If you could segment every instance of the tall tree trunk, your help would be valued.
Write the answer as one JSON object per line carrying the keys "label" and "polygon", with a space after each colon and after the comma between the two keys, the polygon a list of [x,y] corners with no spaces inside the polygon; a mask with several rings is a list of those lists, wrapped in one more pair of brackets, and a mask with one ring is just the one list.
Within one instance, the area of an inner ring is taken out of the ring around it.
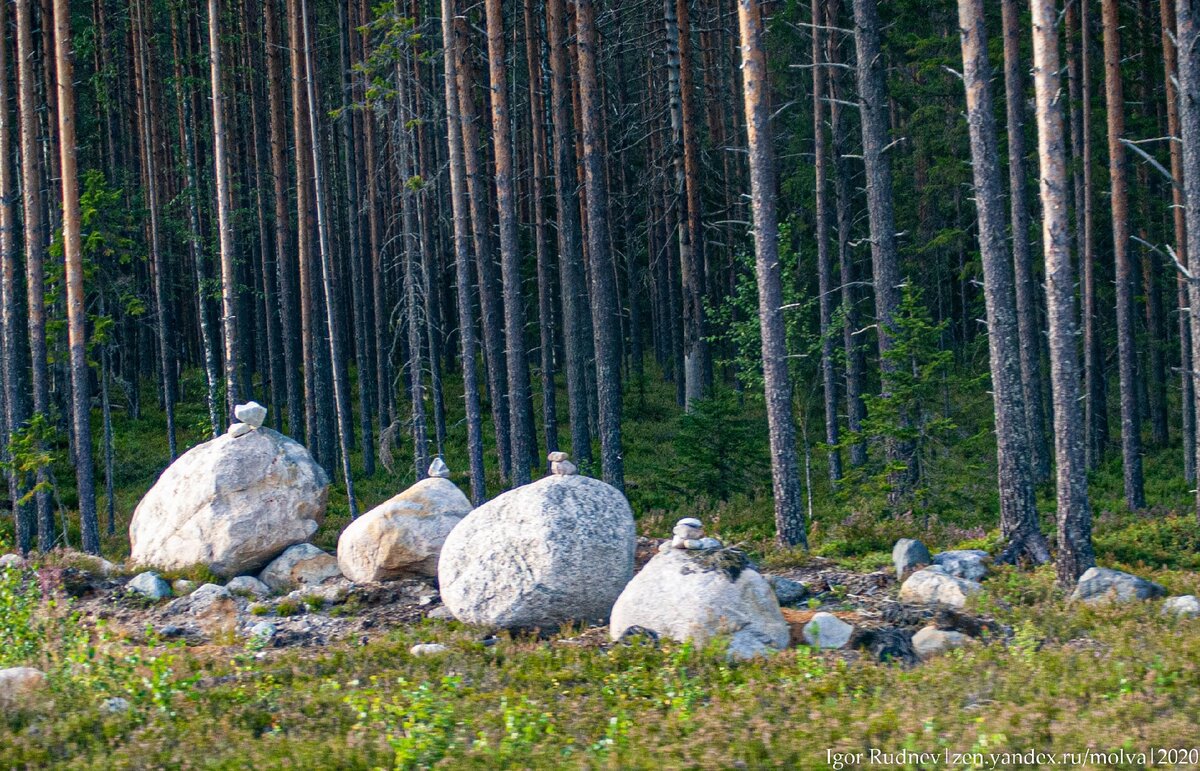
{"label": "tall tree trunk", "polygon": [[1129,250],[1130,234],[1126,150],[1122,142],[1125,131],[1123,90],[1120,68],[1119,10],[1117,0],[1102,0],[1109,162],[1116,285],[1116,308],[1122,430],[1121,437],[1126,506],[1135,511],[1145,507],[1141,451],[1141,420],[1137,392],[1137,355],[1135,345],[1135,317],[1134,300],[1136,276]]}
{"label": "tall tree trunk", "polygon": [[495,157],[495,179],[498,210],[503,292],[503,306],[508,388],[511,481],[515,487],[530,482],[530,465],[536,453],[533,416],[529,408],[530,381],[524,334],[525,318],[522,294],[516,201],[507,85],[506,81],[505,34],[501,0],[487,0],[486,7],[493,140]]}
{"label": "tall tree trunk", "polygon": [[226,419],[230,419],[233,408],[239,400],[238,375],[238,355],[237,292],[234,237],[231,211],[230,184],[228,176],[227,143],[222,77],[219,0],[208,0],[209,40],[214,158],[221,272],[224,356],[226,396]]}
{"label": "tall tree trunk", "polygon": [[1082,280],[1084,370],[1085,386],[1085,416],[1087,435],[1085,448],[1088,468],[1093,469],[1099,465],[1108,437],[1107,411],[1104,376],[1104,360],[1098,326],[1098,313],[1096,300],[1094,200],[1091,117],[1092,73],[1090,3],[1086,0],[1080,0],[1080,66],[1081,156],[1083,191],[1083,226],[1081,264]]}
{"label": "tall tree trunk", "polygon": [[443,81],[445,96],[448,157],[453,224],[460,342],[461,347],[465,412],[467,426],[472,502],[477,506],[482,504],[486,496],[483,462],[482,430],[476,369],[477,348],[473,325],[470,292],[471,275],[468,236],[468,209],[462,140],[454,41],[455,0],[440,0],[442,21],[444,76]]}
{"label": "tall tree trunk", "polygon": [[1028,431],[1034,481],[1040,482],[1049,478],[1050,466],[1042,401],[1041,345],[1037,306],[1036,281],[1033,270],[1029,231],[1030,221],[1027,198],[1024,65],[1021,60],[1020,39],[1020,9],[1016,0],[1002,0],[1004,68],[1007,126],[1012,257],[1015,273],[1016,310],[1020,340],[1019,353],[1026,427]]}
{"label": "tall tree trunk", "polygon": [[95,494],[90,421],[90,371],[87,358],[87,314],[85,303],[84,272],[80,226],[80,208],[76,154],[75,103],[72,60],[69,0],[53,0],[54,33],[57,82],[59,147],[62,176],[62,239],[64,258],[69,350],[71,373],[74,435],[76,439],[74,457],[83,551],[92,554],[99,554],[100,540]]}
{"label": "tall tree trunk", "polygon": [[1034,70],[1045,262],[1057,481],[1058,556],[1056,566],[1059,583],[1066,588],[1074,585],[1078,577],[1094,563],[1091,536],[1091,513],[1088,498],[1085,453],[1085,430],[1079,403],[1078,366],[1073,272],[1070,257],[1066,156],[1064,142],[1056,4],[1054,0],[1032,0]]}
{"label": "tall tree trunk", "polygon": [[[1196,0],[1176,0],[1176,33],[1178,80],[1179,139],[1182,146],[1182,176],[1185,207],[1186,251],[1189,256],[1200,255],[1200,10],[1196,6]],[[1193,372],[1196,362],[1200,361],[1200,313],[1190,313]],[[1190,309],[1200,308],[1200,281],[1193,269],[1187,285]],[[1200,520],[1200,489],[1197,493],[1197,516]],[[1193,392],[1197,395],[1200,408],[1200,390],[1193,381]]]}
{"label": "tall tree trunk", "polygon": [[[1034,457],[1030,450],[1031,437],[1027,427],[1020,336],[1015,297],[1013,265],[1004,243],[1004,217],[997,137],[990,86],[991,71],[988,60],[984,0],[958,0],[958,10],[976,205],[979,217],[979,242],[984,274],[989,352],[997,443],[997,465],[1002,536],[1008,541],[1001,556],[1008,562],[1024,558],[1037,565],[1050,561],[1049,549],[1038,527],[1033,471]],[[1014,238],[1025,238],[1024,231],[1016,230],[1014,214]]]}
{"label": "tall tree trunk", "polygon": [[770,112],[767,100],[768,78],[761,12],[758,0],[737,0],[742,59],[743,89],[749,155],[759,309],[764,377],[764,390],[767,406],[777,538],[781,545],[808,547],[793,419],[782,303],[782,271],[779,263],[774,156],[769,122]]}

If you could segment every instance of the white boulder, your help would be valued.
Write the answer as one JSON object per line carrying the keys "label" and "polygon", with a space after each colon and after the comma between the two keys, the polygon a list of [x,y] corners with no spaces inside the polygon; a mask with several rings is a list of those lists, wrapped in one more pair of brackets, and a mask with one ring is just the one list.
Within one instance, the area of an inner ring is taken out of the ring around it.
{"label": "white boulder", "polygon": [[722,553],[671,549],[656,554],[626,587],[613,607],[610,628],[611,639],[620,639],[629,629],[637,627],[650,630],[662,637],[704,645],[717,636],[728,636],[730,658],[744,659],[767,654],[788,647],[790,631],[771,587],[759,573],[735,559],[722,560]]}
{"label": "white boulder", "polygon": [[336,577],[341,574],[336,557],[309,543],[303,543],[289,547],[260,573],[259,580],[273,591],[284,591],[300,586],[311,586],[320,584],[328,579]]}
{"label": "white boulder", "polygon": [[827,612],[820,612],[815,614],[809,622],[802,629],[803,638],[808,645],[821,648],[832,649],[839,649],[845,647],[854,631],[854,626]]}
{"label": "white boulder", "polygon": [[968,597],[982,591],[982,587],[979,583],[950,575],[942,568],[936,565],[913,572],[900,587],[899,599],[903,602],[926,604],[941,604],[956,608],[964,607]]}
{"label": "white boulder", "polygon": [[180,569],[199,564],[207,566],[217,576],[230,577],[259,569],[289,546],[307,540],[316,531],[326,509],[329,477],[302,445],[270,429],[259,429],[237,439],[227,434],[197,446],[181,456],[162,475],[137,506],[130,527],[131,563],[165,569]]}
{"label": "white boulder", "polygon": [[1194,618],[1200,615],[1200,599],[1193,595],[1176,596],[1169,597],[1164,601],[1161,612],[1165,615],[1172,615],[1183,618]]}
{"label": "white boulder", "polygon": [[422,480],[350,523],[340,536],[337,548],[338,563],[344,575],[356,584],[389,580],[408,574],[436,576],[439,556],[447,537],[453,529],[472,509],[470,501],[455,484],[445,477],[431,476]]}
{"label": "white boulder", "polygon": [[507,492],[469,513],[450,533],[443,545],[437,569],[442,599],[459,620],[469,623],[520,629],[556,627],[567,621],[599,621],[607,618],[614,602],[633,574],[636,533],[631,507],[620,490],[598,480],[575,474],[550,476]]}

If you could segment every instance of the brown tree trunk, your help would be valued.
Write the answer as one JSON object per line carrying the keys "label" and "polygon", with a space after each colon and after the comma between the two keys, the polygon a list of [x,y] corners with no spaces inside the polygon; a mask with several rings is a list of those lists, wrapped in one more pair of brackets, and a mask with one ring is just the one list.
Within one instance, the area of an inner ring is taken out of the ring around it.
{"label": "brown tree trunk", "polygon": [[228,170],[226,122],[222,81],[222,68],[220,44],[220,19],[219,0],[208,0],[209,42],[214,157],[221,270],[222,302],[222,322],[225,364],[226,402],[226,420],[231,418],[233,408],[240,398],[237,371],[239,360],[237,342],[237,287],[235,269],[235,251]]}
{"label": "brown tree trunk", "polygon": [[[1182,146],[1182,176],[1185,205],[1185,224],[1188,256],[1200,254],[1200,12],[1194,0],[1176,0],[1176,34],[1178,78],[1179,139]],[[1190,315],[1193,368],[1200,359],[1200,314],[1194,312]],[[1200,308],[1200,280],[1193,271],[1188,282],[1188,293],[1190,309]],[[1200,489],[1197,493],[1197,516],[1200,520]],[[1193,382],[1193,392],[1200,396],[1200,389]]]}

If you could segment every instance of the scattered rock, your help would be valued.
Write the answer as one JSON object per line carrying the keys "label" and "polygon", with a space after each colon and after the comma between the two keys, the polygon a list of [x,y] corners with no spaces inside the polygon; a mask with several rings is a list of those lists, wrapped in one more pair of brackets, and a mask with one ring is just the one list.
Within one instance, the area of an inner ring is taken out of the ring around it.
{"label": "scattered rock", "polygon": [[440,654],[449,650],[447,646],[439,643],[425,643],[413,645],[410,649],[410,654],[417,656],[427,656]]}
{"label": "scattered rock", "polygon": [[914,571],[933,563],[933,559],[927,547],[917,539],[900,538],[894,546],[892,554],[892,560],[896,570],[897,579],[903,581]]}
{"label": "scattered rock", "polygon": [[905,580],[900,589],[899,598],[902,602],[930,604],[938,603],[956,608],[964,607],[968,597],[981,591],[983,587],[979,583],[949,575],[942,567],[934,565],[914,572]]}
{"label": "scattered rock", "polygon": [[25,563],[23,558],[19,555],[14,553],[6,553],[0,557],[0,570],[9,569],[9,568],[16,569],[23,567]]}
{"label": "scattered rock", "polygon": [[14,711],[23,707],[29,698],[46,686],[46,677],[41,671],[30,667],[13,667],[0,670],[0,711]]}
{"label": "scattered rock", "polygon": [[454,615],[450,609],[444,605],[442,605],[430,611],[427,615],[428,618],[442,620],[454,620]]}
{"label": "scattered rock", "polygon": [[266,597],[271,594],[271,588],[262,581],[253,576],[238,576],[227,582],[226,587],[231,593],[258,598]]}
{"label": "scattered rock", "polygon": [[170,597],[172,593],[172,587],[155,571],[146,571],[139,574],[126,584],[126,590],[135,592],[155,601]]}
{"label": "scattered rock", "polygon": [[340,536],[337,549],[337,560],[343,574],[356,583],[367,583],[389,580],[407,574],[435,576],[442,547],[451,530],[471,511],[470,501],[454,483],[444,476],[432,474],[436,467],[431,466],[429,476],[350,523]]}
{"label": "scattered rock", "polygon": [[1149,599],[1166,595],[1165,587],[1142,578],[1121,571],[1105,568],[1091,567],[1079,579],[1077,586],[1070,596],[1070,601],[1081,601],[1088,604],[1096,604],[1110,602],[1126,602]]}
{"label": "scattered rock", "polygon": [[470,513],[451,531],[442,549],[437,573],[443,601],[464,622],[508,628],[554,628],[568,621],[597,621],[607,619],[613,604],[633,574],[636,534],[632,511],[622,492],[602,481],[579,475],[550,476],[504,493]]}
{"label": "scattered rock", "polygon": [[238,607],[229,590],[222,586],[214,584],[204,584],[186,597],[175,599],[164,608],[164,617],[179,620],[174,626],[183,625],[178,634],[167,634],[171,627],[164,627],[161,633],[165,636],[179,636],[187,633],[187,626],[193,626],[203,633],[211,635],[235,630],[238,618]]}
{"label": "scattered rock", "polygon": [[961,647],[974,642],[973,638],[959,632],[939,629],[935,626],[927,626],[918,631],[912,638],[912,646],[918,656],[922,659],[927,659],[951,649]]}
{"label": "scattered rock", "polygon": [[268,642],[276,635],[276,627],[273,623],[265,621],[261,621],[250,627],[248,631],[248,637],[253,640],[264,643]]}
{"label": "scattered rock", "polygon": [[267,414],[267,408],[253,400],[247,403],[235,406],[234,415],[237,419],[250,426],[256,429],[262,426]]}
{"label": "scattered rock", "polygon": [[111,714],[120,714],[128,711],[131,707],[130,701],[122,697],[111,697],[104,700],[101,704],[101,711]]}
{"label": "scattered rock", "polygon": [[1169,597],[1163,602],[1162,611],[1164,615],[1172,614],[1178,617],[1192,618],[1200,616],[1200,599],[1193,595],[1176,596]]}
{"label": "scattered rock", "polygon": [[772,586],[780,606],[790,606],[807,598],[809,593],[808,588],[805,584],[784,577],[772,575],[764,575],[765,580]]}
{"label": "scattered rock", "polygon": [[980,581],[987,573],[987,564],[990,558],[985,550],[953,550],[940,553],[933,558],[933,563],[941,567],[950,575],[976,582]]}
{"label": "scattered rock", "polygon": [[187,451],[168,468],[137,506],[130,527],[131,563],[166,569],[180,569],[199,564],[207,566],[217,576],[230,577],[260,569],[289,546],[307,540],[316,531],[326,509],[329,477],[302,445],[266,427],[236,441],[226,434]]}
{"label": "scattered rock", "polygon": [[176,579],[171,585],[174,594],[178,596],[184,596],[194,591],[197,585],[196,582],[186,579]]}
{"label": "scattered rock", "polygon": [[655,556],[627,586],[613,607],[610,633],[612,640],[620,640],[628,628],[639,627],[650,630],[659,636],[704,645],[715,636],[726,635],[731,639],[728,652],[731,658],[744,659],[767,654],[788,647],[789,628],[781,613],[774,591],[763,577],[747,565],[744,556],[732,549],[715,552],[696,552],[679,549],[670,549]]}
{"label": "scattered rock", "polygon": [[875,627],[873,628],[857,628],[847,646],[852,649],[865,651],[873,658],[881,663],[896,664],[911,666],[917,664],[919,659],[913,648],[911,636],[907,631],[894,627]]}
{"label": "scattered rock", "polygon": [[259,580],[274,591],[284,591],[300,585],[317,585],[328,579],[341,575],[337,558],[309,543],[303,543],[289,547],[260,573]]}
{"label": "scattered rock", "polygon": [[819,612],[803,627],[803,638],[808,645],[828,649],[836,649],[843,648],[849,641],[854,631],[854,626],[827,612]]}

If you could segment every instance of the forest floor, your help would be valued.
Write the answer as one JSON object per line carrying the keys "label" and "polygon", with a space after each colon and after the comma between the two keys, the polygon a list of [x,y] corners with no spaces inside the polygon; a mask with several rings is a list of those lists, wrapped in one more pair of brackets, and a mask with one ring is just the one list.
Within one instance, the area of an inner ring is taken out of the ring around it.
{"label": "forest floor", "polygon": [[[48,672],[48,688],[23,709],[0,718],[0,767],[141,768],[489,768],[892,768],[1143,767],[1169,759],[1157,751],[1200,748],[1200,622],[1164,616],[1157,601],[1105,608],[1069,604],[1048,565],[1034,570],[994,567],[965,615],[989,626],[979,642],[917,664],[882,663],[863,651],[815,651],[801,644],[764,660],[730,664],[719,649],[650,642],[610,643],[605,628],[567,629],[543,637],[497,634],[441,618],[435,584],[417,580],[350,589],[315,600],[237,601],[243,621],[273,625],[270,640],[241,632],[173,634],[163,605],[132,599],[121,589],[127,575],[104,576],[81,560],[61,555],[46,557],[36,582],[15,570],[0,574],[0,667],[28,664]],[[643,560],[680,515],[699,515],[709,531],[749,550],[764,571],[805,582],[810,595],[787,613],[796,626],[817,610],[831,610],[861,626],[921,626],[930,619],[898,604],[888,551],[897,537],[919,537],[932,548],[987,548],[996,544],[994,468],[966,438],[938,456],[925,505],[906,516],[881,517],[866,497],[830,491],[819,450],[813,452],[812,552],[775,549],[759,406],[737,404],[692,418],[677,418],[668,388],[657,386],[627,400],[626,454],[631,502],[640,521]],[[1179,472],[1177,447],[1147,456],[1149,510],[1130,514],[1120,506],[1120,469],[1107,464],[1091,478],[1098,564],[1123,569],[1164,584],[1171,594],[1200,594],[1200,534]],[[133,507],[165,464],[165,442],[156,445],[157,415],[117,421],[117,534],[106,541],[105,556],[117,563],[128,551],[123,531]],[[383,471],[357,485],[362,503],[374,506],[412,481]],[[330,512],[316,542],[330,548],[345,520],[344,493],[335,487]],[[690,436],[712,432],[708,420],[723,422],[718,452],[696,452]],[[732,477],[738,483],[714,496],[682,494]],[[447,650],[422,657],[409,652],[418,643],[441,643]],[[1053,521],[1049,488],[1041,500],[1047,530]],[[446,449],[457,447],[461,425],[453,419]],[[448,463],[461,470],[460,453],[448,452]]]}

